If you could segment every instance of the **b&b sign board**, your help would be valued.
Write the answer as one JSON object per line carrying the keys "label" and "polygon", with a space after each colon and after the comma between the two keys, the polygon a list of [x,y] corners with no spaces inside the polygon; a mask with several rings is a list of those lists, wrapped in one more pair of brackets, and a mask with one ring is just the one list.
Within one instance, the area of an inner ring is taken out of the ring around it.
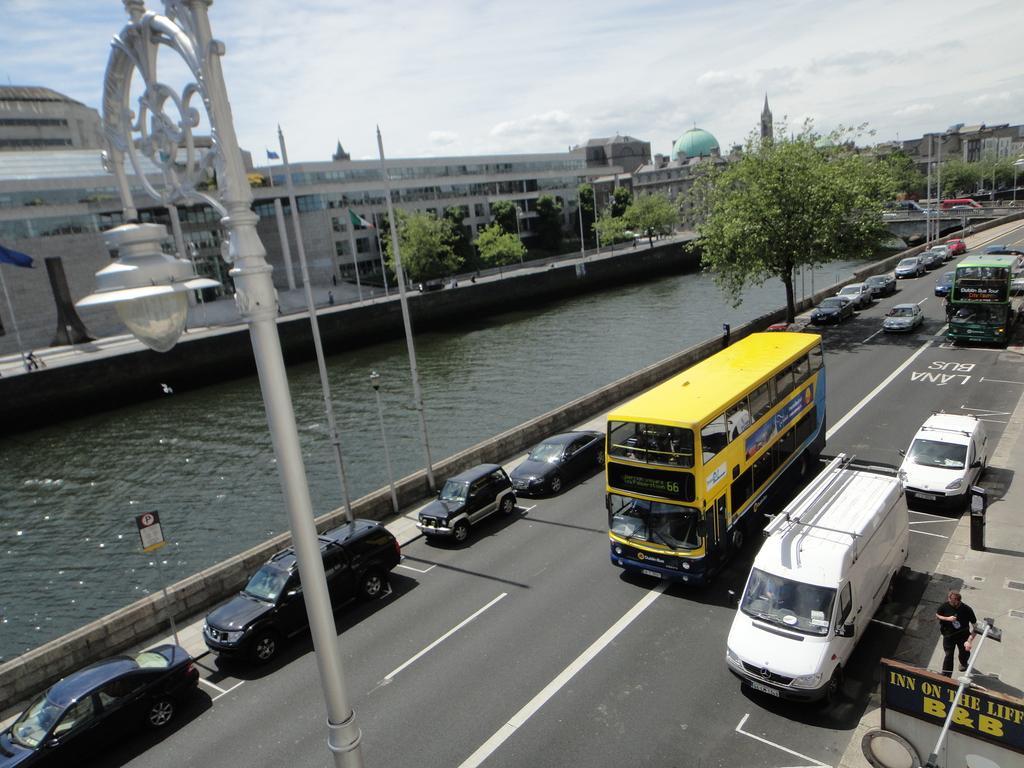
{"label": "b&b sign board", "polygon": [[[895,710],[942,727],[948,715],[958,688],[958,680],[892,660],[882,659],[882,728],[886,729],[886,710]],[[995,743],[1008,750],[1024,753],[1024,700],[972,685],[966,688],[952,715],[951,729],[975,738]]]}
{"label": "b&b sign board", "polygon": [[164,546],[165,542],[160,523],[158,513],[155,511],[143,513],[135,517],[140,537],[142,548],[145,553],[150,553]]}

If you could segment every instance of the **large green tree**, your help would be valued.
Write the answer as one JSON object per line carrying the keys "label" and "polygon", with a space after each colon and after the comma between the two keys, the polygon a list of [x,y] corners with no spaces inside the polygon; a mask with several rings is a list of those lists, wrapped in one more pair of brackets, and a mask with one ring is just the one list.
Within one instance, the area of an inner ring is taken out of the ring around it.
{"label": "large green tree", "polygon": [[895,181],[897,195],[901,194],[907,197],[916,197],[923,196],[927,189],[926,177],[918,169],[912,158],[903,151],[897,151],[881,158],[880,162],[888,166]]}
{"label": "large green tree", "polygon": [[550,253],[556,253],[560,250],[562,242],[562,203],[549,193],[538,197],[536,203],[536,229],[540,248]]}
{"label": "large green tree", "polygon": [[578,215],[582,217],[582,222],[581,231],[589,238],[595,230],[596,213],[594,188],[589,184],[585,183],[578,186],[579,206]]}
{"label": "large green tree", "polygon": [[646,236],[652,245],[654,236],[670,234],[679,219],[679,210],[675,203],[662,193],[640,194],[625,211],[623,218],[630,229],[642,236]]}
{"label": "large green tree", "polygon": [[613,192],[611,202],[611,217],[621,218],[632,202],[633,200],[632,192],[627,187],[616,187]]}
{"label": "large green tree", "polygon": [[[413,282],[445,277],[459,269],[464,260],[454,251],[457,237],[454,226],[448,218],[440,219],[431,213],[417,212],[410,213],[396,208],[396,227],[400,243],[402,263],[408,278]],[[395,265],[390,236],[383,238],[388,267],[395,272]]]}
{"label": "large green tree", "polygon": [[[975,163],[968,163],[959,158],[951,158],[941,164],[941,190],[937,196],[942,197],[955,197],[962,194],[970,195],[978,188],[978,184],[981,178],[981,167]],[[939,183],[937,176],[932,182]]]}
{"label": "large green tree", "polygon": [[490,208],[493,221],[496,224],[506,233],[514,235],[518,233],[517,224],[517,217],[518,209],[516,205],[510,201],[504,200],[491,203]]}
{"label": "large green tree", "polygon": [[607,244],[624,241],[627,237],[625,234],[628,228],[625,217],[604,216],[598,220],[595,226],[600,238],[601,242]]}
{"label": "large green tree", "polygon": [[444,209],[444,218],[449,221],[456,236],[453,248],[457,256],[461,257],[463,266],[472,265],[476,258],[476,252],[473,246],[471,227],[463,224],[468,215],[467,207],[463,206],[450,206]]}
{"label": "large green tree", "polygon": [[735,307],[741,302],[743,289],[750,284],[759,285],[775,277],[785,286],[787,320],[792,322],[795,316],[793,278],[799,266],[816,266],[835,260],[865,258],[890,238],[882,217],[883,203],[894,196],[898,184],[889,166],[857,153],[847,138],[850,131],[837,131],[825,142],[807,122],[799,134],[787,137],[783,126],[771,142],[762,142],[751,136],[740,159],[718,168],[708,163],[694,185],[694,200],[703,221],[698,230],[703,262]]}
{"label": "large green tree", "polygon": [[484,264],[501,267],[512,263],[521,262],[526,254],[526,250],[516,233],[505,232],[498,224],[494,223],[479,232],[476,241],[481,260]]}

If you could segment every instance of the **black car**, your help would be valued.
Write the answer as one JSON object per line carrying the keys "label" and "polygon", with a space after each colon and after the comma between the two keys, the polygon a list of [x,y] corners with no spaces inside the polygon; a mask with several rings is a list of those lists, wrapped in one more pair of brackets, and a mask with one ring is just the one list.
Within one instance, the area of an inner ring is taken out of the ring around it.
{"label": "black car", "polygon": [[177,708],[197,688],[199,675],[188,652],[176,645],[165,644],[131,656],[118,656],[98,662],[65,677],[36,698],[0,736],[0,768],[12,766],[64,766],[77,765],[106,746],[120,743],[128,730],[144,726],[154,729],[166,727],[172,720]]}
{"label": "black car", "polygon": [[545,493],[556,494],[560,492],[567,481],[585,476],[604,464],[604,433],[593,431],[580,431],[560,434],[547,438],[532,449],[525,460],[511,472],[512,483],[517,493],[528,495],[535,495]]}
{"label": "black car", "polygon": [[501,466],[493,464],[480,464],[448,479],[435,499],[419,511],[417,526],[428,538],[439,537],[450,537],[460,543],[468,538],[470,527],[499,511],[508,516],[516,509],[516,498],[512,488],[512,481]]}
{"label": "black car", "polygon": [[846,297],[835,296],[824,299],[811,313],[811,322],[817,325],[833,323],[837,324],[846,319],[854,317],[854,306],[853,301]]}
{"label": "black car", "polygon": [[946,271],[936,283],[934,290],[934,295],[937,296],[944,297],[948,296],[951,289],[955,271]]}
{"label": "black car", "polygon": [[897,289],[897,281],[894,275],[889,273],[879,275],[875,275],[867,278],[865,282],[876,297],[894,295]]}
{"label": "black car", "polygon": [[[202,635],[208,648],[223,655],[245,655],[255,663],[267,663],[277,654],[284,640],[305,630],[308,622],[295,551],[290,547],[277,553],[252,576],[243,591],[207,615]],[[356,597],[369,600],[383,595],[388,585],[387,574],[401,561],[400,547],[392,534],[382,525],[374,521],[358,519],[325,533],[318,538],[332,607],[336,608]]]}

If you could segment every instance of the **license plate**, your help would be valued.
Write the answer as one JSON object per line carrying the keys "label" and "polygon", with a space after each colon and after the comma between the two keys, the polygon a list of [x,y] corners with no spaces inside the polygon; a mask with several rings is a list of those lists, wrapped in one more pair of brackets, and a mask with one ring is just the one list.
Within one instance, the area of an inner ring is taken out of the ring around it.
{"label": "license plate", "polygon": [[641,573],[648,576],[656,578],[661,578],[661,574],[657,572],[645,569],[641,569]]}
{"label": "license plate", "polygon": [[780,697],[780,691],[774,688],[755,681],[748,681],[751,687],[756,690],[776,697]]}
{"label": "license plate", "polygon": [[924,500],[928,500],[933,501],[937,499],[937,495],[931,494],[918,492],[914,494],[917,498]]}

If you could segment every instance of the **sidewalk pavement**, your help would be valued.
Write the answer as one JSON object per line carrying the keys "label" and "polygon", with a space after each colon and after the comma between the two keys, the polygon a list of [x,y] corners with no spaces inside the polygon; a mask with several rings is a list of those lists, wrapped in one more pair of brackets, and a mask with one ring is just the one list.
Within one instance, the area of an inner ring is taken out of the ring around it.
{"label": "sidewalk pavement", "polygon": [[[989,492],[984,552],[970,549],[970,512],[964,512],[929,582],[893,656],[896,660],[941,673],[943,654],[935,611],[944,602],[950,589],[960,589],[965,603],[973,609],[979,621],[990,617],[1003,632],[1002,642],[984,641],[971,678],[976,686],[1024,698],[1024,665],[1021,661],[1024,640],[1024,483],[1015,481],[1015,467],[1024,467],[1024,401],[1022,397],[1012,415],[989,462],[981,483]],[[880,693],[876,690],[839,763],[837,768],[871,768],[860,747],[865,732],[880,727]],[[1024,362],[1024,348],[1012,347],[1007,351],[1021,355]],[[1018,379],[1024,384],[1023,369]]]}

